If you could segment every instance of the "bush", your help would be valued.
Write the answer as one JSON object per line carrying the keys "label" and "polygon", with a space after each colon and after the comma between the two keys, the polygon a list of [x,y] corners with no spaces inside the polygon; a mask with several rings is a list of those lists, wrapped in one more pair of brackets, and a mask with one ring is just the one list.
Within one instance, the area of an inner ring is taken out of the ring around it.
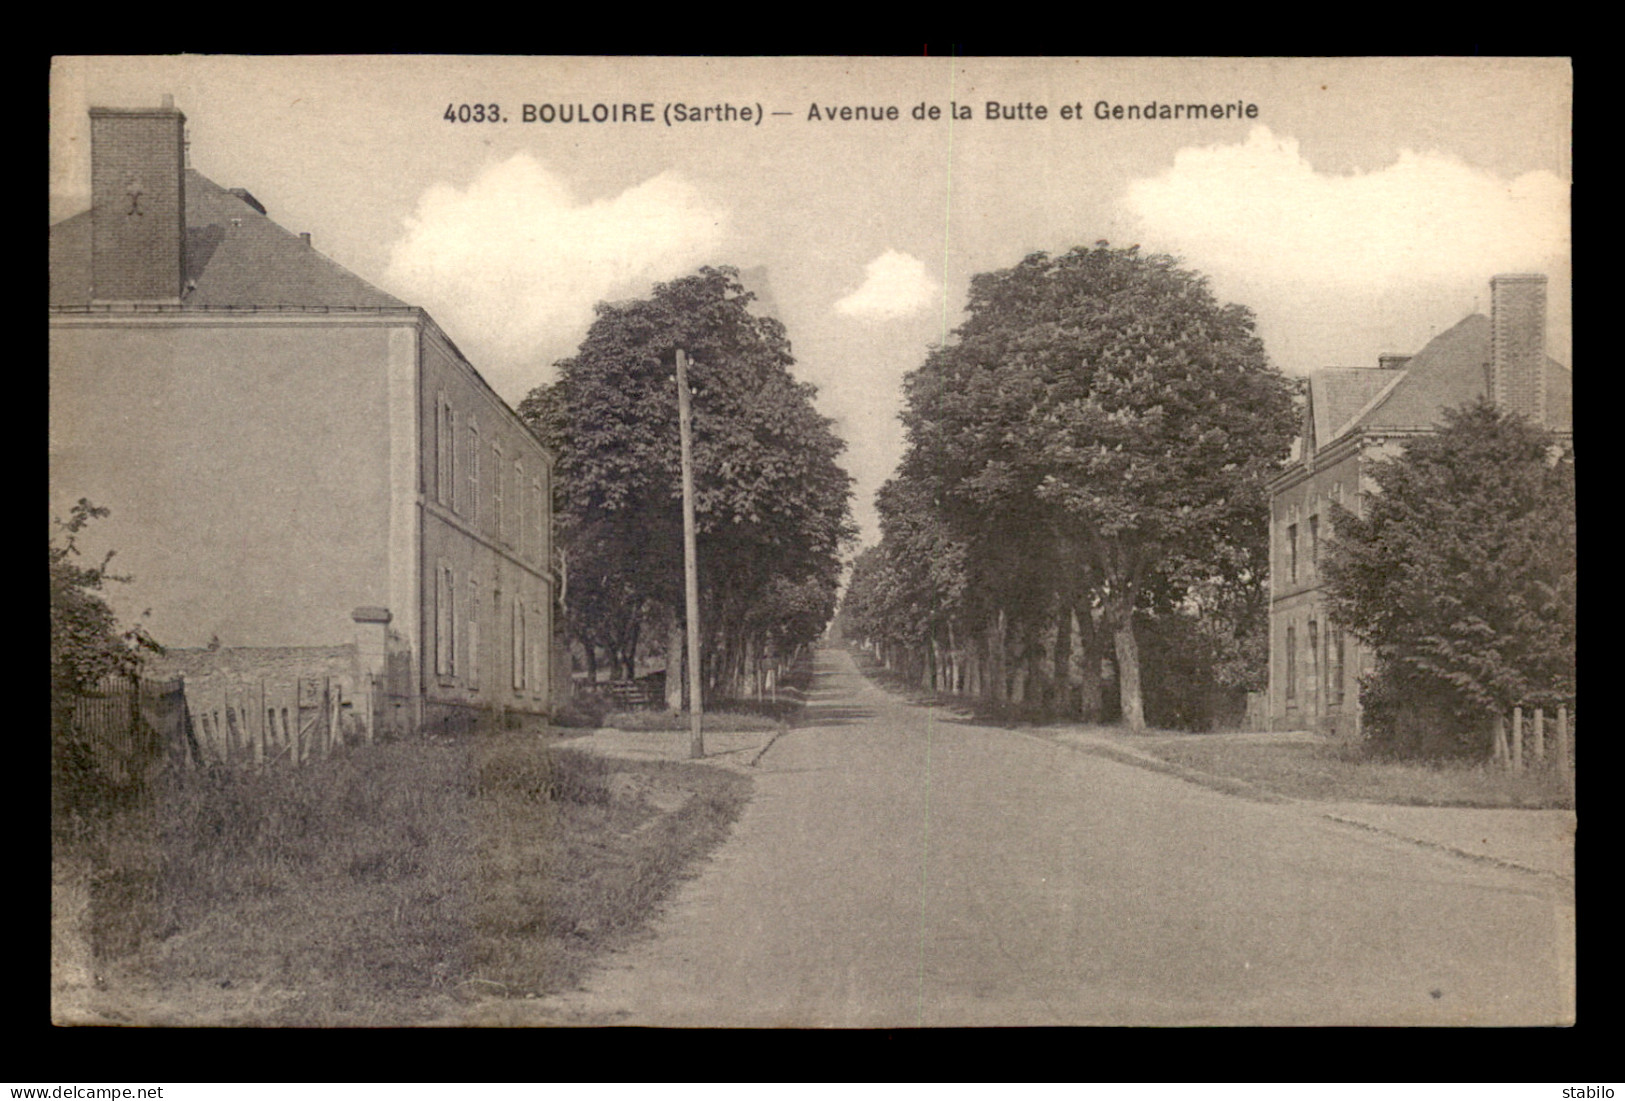
{"label": "bush", "polygon": [[570,701],[555,709],[551,717],[551,726],[569,729],[595,729],[601,727],[605,716],[609,710],[609,704],[599,699],[590,697]]}
{"label": "bush", "polygon": [[89,750],[72,727],[75,701],[94,690],[104,676],[138,672],[143,651],[164,652],[140,625],[122,629],[101,593],[109,582],[124,582],[131,579],[110,572],[111,550],[94,566],[81,565],[77,538],[91,521],[110,513],[82,498],[74,505],[69,520],[52,519],[55,530],[49,540],[52,774],[54,810],[59,813],[87,811],[120,794],[114,785],[98,771]]}
{"label": "bush", "polygon": [[1368,746],[1379,755],[1401,758],[1443,759],[1484,757],[1489,755],[1492,736],[1484,712],[1443,681],[1418,674],[1407,675],[1400,669],[1387,663],[1361,678],[1360,691],[1363,733]]}
{"label": "bush", "polygon": [[475,794],[482,797],[505,794],[528,801],[566,802],[589,805],[606,805],[610,800],[609,780],[610,766],[606,759],[560,748],[539,754],[532,745],[508,742],[491,748],[478,765]]}

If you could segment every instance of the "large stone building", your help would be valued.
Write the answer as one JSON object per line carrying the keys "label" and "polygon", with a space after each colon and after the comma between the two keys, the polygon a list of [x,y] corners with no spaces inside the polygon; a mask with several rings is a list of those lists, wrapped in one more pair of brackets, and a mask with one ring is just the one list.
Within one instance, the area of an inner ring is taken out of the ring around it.
{"label": "large stone building", "polygon": [[249,191],[218,186],[186,165],[185,117],[167,101],[158,109],[91,109],[92,207],[50,228],[50,484],[54,516],[82,497],[113,512],[93,529],[135,581],[108,593],[126,618],[150,608],[149,629],[165,645],[279,648],[353,645],[371,671],[393,670],[397,714],[413,725],[484,707],[531,712],[548,710],[554,589],[551,540],[552,458],[424,310],[399,301],[323,256],[308,238],[278,226]]}
{"label": "large stone building", "polygon": [[1498,275],[1491,280],[1491,317],[1474,313],[1434,338],[1416,355],[1383,355],[1375,367],[1323,369],[1308,376],[1300,437],[1290,463],[1271,483],[1271,537],[1269,727],[1276,730],[1300,729],[1341,736],[1359,732],[1358,683],[1372,656],[1328,618],[1320,561],[1330,530],[1332,504],[1359,511],[1363,492],[1370,490],[1369,463],[1400,451],[1407,439],[1436,430],[1442,411],[1490,395],[1495,402],[1556,430],[1572,429],[1572,378],[1570,370],[1545,355],[1546,279],[1544,275]]}

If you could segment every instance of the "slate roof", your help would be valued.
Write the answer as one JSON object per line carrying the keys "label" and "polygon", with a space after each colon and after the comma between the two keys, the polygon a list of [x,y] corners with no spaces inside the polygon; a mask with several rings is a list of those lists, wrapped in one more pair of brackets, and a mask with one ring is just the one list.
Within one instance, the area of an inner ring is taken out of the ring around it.
{"label": "slate roof", "polygon": [[[1444,409],[1462,405],[1488,393],[1491,348],[1491,319],[1475,312],[1434,338],[1401,369],[1330,368],[1310,375],[1310,405],[1315,446],[1321,449],[1356,426],[1417,428],[1438,424]],[[1572,429],[1572,371],[1548,356],[1546,367],[1548,428]]]}
{"label": "slate roof", "polygon": [[1313,372],[1310,377],[1309,408],[1312,423],[1309,427],[1318,446],[1331,442],[1374,397],[1396,382],[1401,372],[1378,368],[1334,368]]}
{"label": "slate roof", "polygon": [[[224,189],[190,168],[186,172],[186,281],[193,286],[182,296],[182,307],[264,307],[403,308],[408,304],[388,294],[328,258],[265,215],[259,203],[245,191]],[[50,227],[50,305],[59,306],[87,305],[90,301],[91,265],[91,211],[85,211]]]}

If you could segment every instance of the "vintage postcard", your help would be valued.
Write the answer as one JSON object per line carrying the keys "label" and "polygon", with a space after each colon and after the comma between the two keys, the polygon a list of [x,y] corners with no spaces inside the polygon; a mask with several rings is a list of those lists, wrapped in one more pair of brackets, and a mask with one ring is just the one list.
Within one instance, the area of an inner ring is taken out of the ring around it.
{"label": "vintage postcard", "polygon": [[59,56],[50,78],[50,448],[53,750],[52,1021],[67,1025],[878,1027],[1040,1025],[1559,1025],[1575,1021],[1572,66],[1566,58],[756,58]]}

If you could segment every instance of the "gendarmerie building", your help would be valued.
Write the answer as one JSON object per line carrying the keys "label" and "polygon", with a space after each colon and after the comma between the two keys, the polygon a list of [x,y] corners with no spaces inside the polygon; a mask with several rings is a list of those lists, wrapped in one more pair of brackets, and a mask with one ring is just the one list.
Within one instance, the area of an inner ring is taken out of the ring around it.
{"label": "gendarmerie building", "polygon": [[1320,563],[1330,533],[1332,504],[1359,511],[1363,493],[1371,488],[1369,463],[1398,453],[1409,438],[1436,431],[1443,411],[1489,395],[1498,405],[1560,432],[1572,431],[1572,371],[1546,355],[1547,279],[1541,274],[1503,274],[1491,279],[1491,316],[1473,312],[1413,355],[1382,355],[1374,366],[1327,368],[1307,376],[1300,437],[1288,466],[1271,483],[1270,663],[1268,701],[1269,728],[1349,736],[1359,733],[1359,677],[1371,668],[1374,656],[1329,620]]}

